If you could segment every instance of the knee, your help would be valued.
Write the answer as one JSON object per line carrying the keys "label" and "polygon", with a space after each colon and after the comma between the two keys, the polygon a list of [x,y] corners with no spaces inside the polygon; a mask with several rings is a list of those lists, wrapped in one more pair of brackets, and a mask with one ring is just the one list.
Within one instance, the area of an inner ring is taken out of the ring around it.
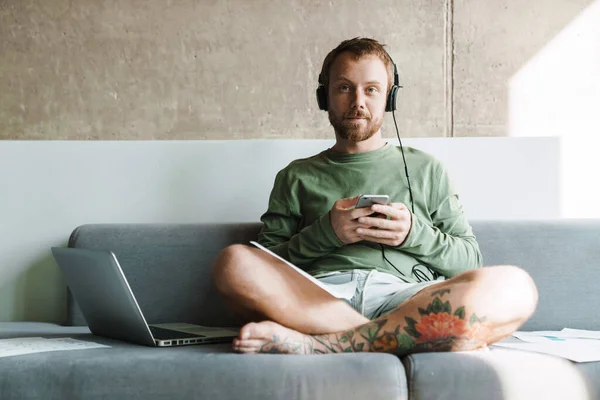
{"label": "knee", "polygon": [[218,255],[212,267],[212,278],[218,290],[222,292],[228,292],[235,284],[235,282],[240,280],[244,271],[247,270],[248,258],[251,254],[250,250],[247,246],[239,244],[234,244],[223,249]]}
{"label": "knee", "polygon": [[515,320],[523,323],[531,317],[536,309],[538,301],[538,292],[535,283],[530,274],[520,267],[509,265],[503,265],[501,266],[487,267],[474,270],[469,272],[473,274],[472,279],[481,284],[482,288],[489,293],[493,293],[497,300],[498,307],[500,307]]}

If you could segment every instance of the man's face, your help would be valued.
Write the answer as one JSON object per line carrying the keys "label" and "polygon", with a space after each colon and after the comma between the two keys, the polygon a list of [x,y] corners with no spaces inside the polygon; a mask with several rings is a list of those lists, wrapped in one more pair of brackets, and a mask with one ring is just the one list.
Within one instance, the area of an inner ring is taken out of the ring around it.
{"label": "man's face", "polygon": [[344,52],[339,55],[331,66],[328,93],[328,112],[330,122],[338,136],[343,139],[358,142],[368,139],[380,130],[383,120],[387,98],[388,74],[384,64],[377,56],[365,56],[355,61],[354,55],[348,52]]}

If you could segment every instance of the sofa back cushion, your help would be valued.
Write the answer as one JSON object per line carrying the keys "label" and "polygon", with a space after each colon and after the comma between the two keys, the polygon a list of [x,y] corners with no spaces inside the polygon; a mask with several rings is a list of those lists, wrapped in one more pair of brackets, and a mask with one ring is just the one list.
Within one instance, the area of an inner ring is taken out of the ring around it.
{"label": "sofa back cushion", "polygon": [[508,264],[520,266],[530,273],[536,283],[539,294],[539,302],[536,312],[520,330],[559,330],[565,327],[596,330],[600,330],[600,313],[595,311],[595,306],[600,303],[600,237],[600,220],[557,219],[546,221],[472,221],[472,226],[483,255],[485,265],[495,265]]}
{"label": "sofa back cushion", "polygon": [[[115,224],[83,225],[74,230],[69,243],[71,247],[112,250],[118,258],[141,308],[149,323],[184,322],[216,326],[235,326],[236,322],[225,308],[211,280],[211,266],[218,253],[229,244],[244,243],[256,239],[261,224]],[[600,330],[600,313],[595,312],[593,307],[600,302],[600,291],[596,288],[600,283],[600,220],[565,220],[544,221],[489,221],[475,220],[471,222],[482,252],[485,265],[511,264],[521,266],[531,274],[537,285],[540,299],[536,314],[520,329],[531,330],[572,328]],[[68,299],[68,325],[86,325],[85,321],[70,293]]]}
{"label": "sofa back cushion", "polygon": [[[233,243],[246,243],[250,240],[255,240],[261,224],[98,224],[80,226],[74,230],[69,241],[69,247],[112,250],[116,256],[148,323],[185,322],[211,326],[235,326],[236,322],[222,304],[211,279],[211,267],[220,250]],[[87,325],[79,308],[69,291],[67,325]]]}

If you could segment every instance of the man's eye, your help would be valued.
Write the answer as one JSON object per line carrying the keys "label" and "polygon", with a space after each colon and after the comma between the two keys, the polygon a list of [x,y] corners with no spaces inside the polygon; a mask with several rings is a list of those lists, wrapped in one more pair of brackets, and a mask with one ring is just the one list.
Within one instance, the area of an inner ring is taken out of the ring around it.
{"label": "man's eye", "polygon": [[339,88],[340,91],[347,91],[349,90],[349,86],[347,85],[340,85]]}
{"label": "man's eye", "polygon": [[370,93],[375,93],[379,90],[378,89],[374,87],[371,87],[366,90]]}

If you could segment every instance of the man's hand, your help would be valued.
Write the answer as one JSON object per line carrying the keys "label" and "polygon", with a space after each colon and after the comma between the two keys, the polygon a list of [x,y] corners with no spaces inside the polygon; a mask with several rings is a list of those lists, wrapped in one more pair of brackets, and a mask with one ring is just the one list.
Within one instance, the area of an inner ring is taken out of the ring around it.
{"label": "man's hand", "polygon": [[410,231],[412,224],[412,215],[405,205],[401,203],[393,203],[389,205],[373,205],[369,208],[370,212],[382,213],[390,219],[375,218],[371,216],[362,216],[358,218],[359,226],[357,230],[360,239],[387,245],[394,247],[399,246],[404,242]]}
{"label": "man's hand", "polygon": [[372,208],[361,208],[357,209],[353,208],[361,195],[359,196],[337,200],[334,204],[331,210],[330,215],[331,224],[334,231],[338,238],[345,244],[349,244],[364,240],[357,232],[357,229],[362,226],[357,220],[358,219],[373,214]]}

